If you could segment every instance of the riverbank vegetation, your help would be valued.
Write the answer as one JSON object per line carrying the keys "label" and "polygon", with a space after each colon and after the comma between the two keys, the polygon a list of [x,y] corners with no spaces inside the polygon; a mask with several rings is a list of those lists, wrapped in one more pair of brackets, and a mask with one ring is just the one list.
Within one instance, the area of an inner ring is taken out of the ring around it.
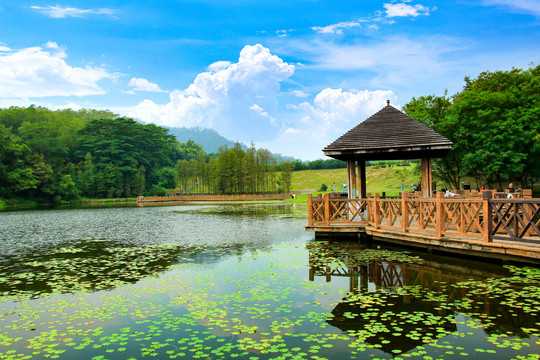
{"label": "riverbank vegetation", "polygon": [[[295,189],[332,189],[341,190],[343,176],[332,177],[328,174],[312,183],[301,185],[294,183],[304,175],[292,173],[308,170],[336,169],[345,172],[346,163],[333,159],[304,162],[299,160],[278,163],[275,156],[267,150],[255,148],[253,144],[246,149],[241,144],[220,147],[218,153],[206,154],[200,145],[190,140],[182,144],[164,128],[151,124],[143,124],[107,111],[84,109],[76,111],[70,109],[53,111],[42,107],[31,106],[27,108],[12,107],[0,110],[0,199],[53,203],[76,201],[86,198],[132,198],[137,196],[166,195],[171,192],[178,193],[234,194],[274,192],[288,192]],[[452,96],[431,95],[414,98],[403,107],[405,112],[453,141],[454,145],[448,157],[434,160],[434,181],[441,186],[458,189],[463,181],[469,179],[475,189],[481,186],[503,189],[508,181],[519,187],[531,187],[540,176],[540,167],[537,163],[540,156],[540,65],[525,70],[515,69],[504,72],[484,72],[476,79],[466,78],[463,91]],[[410,184],[420,181],[399,166],[381,179],[368,174],[368,191],[389,193],[409,189]],[[411,162],[367,163],[369,168],[411,164]]]}
{"label": "riverbank vegetation", "polygon": [[525,70],[513,69],[509,71],[483,72],[475,79],[465,78],[465,86],[461,92],[449,97],[446,92],[443,96],[430,95],[412,99],[403,109],[407,114],[432,128],[449,139],[454,143],[450,154],[445,158],[435,160],[433,165],[434,177],[457,189],[465,177],[473,178],[477,189],[485,184],[488,188],[504,189],[509,181],[522,188],[531,187],[540,176],[540,167],[537,162],[540,157],[540,65]]}

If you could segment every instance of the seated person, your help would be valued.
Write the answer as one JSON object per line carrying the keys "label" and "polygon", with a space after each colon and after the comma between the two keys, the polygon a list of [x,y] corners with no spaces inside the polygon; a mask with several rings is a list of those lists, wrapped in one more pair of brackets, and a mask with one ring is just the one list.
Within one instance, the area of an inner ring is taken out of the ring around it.
{"label": "seated person", "polygon": [[512,194],[516,191],[513,185],[513,183],[510,183],[507,189],[506,188],[507,198],[513,198],[513,195]]}
{"label": "seated person", "polygon": [[450,190],[441,189],[442,192],[445,192],[444,197],[452,197],[456,196],[456,194],[449,191]]}
{"label": "seated person", "polygon": [[506,189],[508,193],[515,193],[516,190],[515,189],[513,183],[510,183],[507,189]]}

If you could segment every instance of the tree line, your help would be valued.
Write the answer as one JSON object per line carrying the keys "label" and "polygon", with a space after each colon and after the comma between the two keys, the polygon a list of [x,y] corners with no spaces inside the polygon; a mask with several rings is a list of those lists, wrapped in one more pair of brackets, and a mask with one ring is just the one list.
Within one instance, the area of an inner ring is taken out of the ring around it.
{"label": "tree line", "polygon": [[287,165],[282,165],[280,177],[276,173],[278,165],[269,151],[252,147],[245,152],[237,146],[230,148],[225,147],[217,154],[206,154],[199,145],[191,141],[182,144],[164,128],[151,124],[143,124],[107,111],[84,109],[76,111],[70,109],[53,111],[43,107],[31,106],[27,108],[13,107],[0,110],[0,199],[24,198],[40,202],[57,202],[72,201],[81,198],[106,198],[133,197],[141,195],[166,195],[169,189],[179,188],[187,192],[201,191],[222,194],[249,192],[288,191],[290,187],[290,178],[287,182]]}
{"label": "tree line", "polygon": [[452,150],[446,158],[435,160],[433,165],[434,177],[440,181],[458,190],[465,177],[473,178],[477,189],[484,185],[490,188],[505,189],[508,182],[518,183],[522,188],[531,187],[540,176],[540,167],[538,162],[540,158],[540,65],[523,70],[515,68],[509,71],[483,72],[474,80],[466,76],[463,91],[449,97],[446,92],[441,96],[430,95],[414,98],[402,108],[407,114],[432,128],[453,142]]}
{"label": "tree line", "polygon": [[290,192],[293,166],[292,162],[284,162],[278,165],[274,155],[265,149],[255,149],[253,144],[247,150],[243,150],[240,144],[236,143],[233,147],[224,146],[220,148],[218,153],[207,159],[202,150],[197,157],[194,156],[177,161],[175,168],[177,193],[190,193],[237,194],[271,192]]}

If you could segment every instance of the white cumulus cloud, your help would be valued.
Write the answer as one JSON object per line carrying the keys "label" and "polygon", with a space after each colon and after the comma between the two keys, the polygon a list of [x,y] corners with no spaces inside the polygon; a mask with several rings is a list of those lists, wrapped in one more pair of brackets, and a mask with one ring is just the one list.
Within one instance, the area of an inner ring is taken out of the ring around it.
{"label": "white cumulus cloud", "polygon": [[354,90],[345,91],[341,89],[326,88],[317,94],[312,103],[304,102],[299,105],[290,107],[298,111],[301,122],[295,122],[283,128],[278,138],[268,142],[259,142],[255,145],[267,148],[274,152],[293,153],[299,158],[312,160],[323,157],[322,149],[343,134],[384,107],[388,100],[395,101],[396,97],[392,91],[384,90]]}
{"label": "white cumulus cloud", "polygon": [[50,5],[46,7],[36,6],[31,6],[31,8],[40,12],[50,17],[55,18],[78,17],[83,17],[87,15],[105,15],[112,16],[117,13],[117,10],[107,8],[93,9],[83,9],[68,7],[52,6]]}
{"label": "white cumulus cloud", "polygon": [[386,3],[382,5],[386,9],[385,11],[387,17],[405,17],[409,16],[416,17],[422,15],[430,15],[430,9],[424,6],[419,4],[415,5],[410,5],[403,3],[392,4]]}
{"label": "white cumulus cloud", "polygon": [[146,79],[142,78],[132,78],[129,82],[129,86],[132,86],[134,91],[156,92],[160,93],[161,92],[165,92],[164,90],[160,89],[160,87],[156,84],[151,82]]}
{"label": "white cumulus cloud", "polygon": [[299,107],[305,114],[302,121],[311,125],[315,124],[318,129],[328,130],[331,128],[342,128],[348,123],[353,124],[362,120],[367,116],[379,110],[385,105],[387,100],[395,100],[396,97],[392,91],[386,90],[377,90],[373,91],[365,90],[362,91],[358,90],[344,91],[341,89],[334,89],[328,88],[321,91],[315,98],[312,105],[306,102],[299,105]]}
{"label": "white cumulus cloud", "polygon": [[83,68],[70,66],[66,61],[67,56],[66,49],[53,42],[49,42],[42,47],[33,47],[21,49],[12,49],[5,46],[0,48],[0,97],[11,98],[24,98],[58,96],[80,96],[104,94],[105,90],[99,86],[98,82],[104,79],[112,79],[116,77],[102,67],[95,67],[87,66]]}
{"label": "white cumulus cloud", "polygon": [[210,65],[207,71],[199,74],[191,85],[186,90],[175,90],[170,94],[168,104],[157,104],[150,100],[145,100],[132,109],[129,115],[143,121],[168,126],[195,126],[212,127],[226,137],[236,140],[248,141],[271,136],[279,131],[275,116],[277,109],[277,96],[280,91],[280,83],[290,77],[294,72],[294,66],[288,64],[261,45],[244,46],[237,63],[222,61]]}

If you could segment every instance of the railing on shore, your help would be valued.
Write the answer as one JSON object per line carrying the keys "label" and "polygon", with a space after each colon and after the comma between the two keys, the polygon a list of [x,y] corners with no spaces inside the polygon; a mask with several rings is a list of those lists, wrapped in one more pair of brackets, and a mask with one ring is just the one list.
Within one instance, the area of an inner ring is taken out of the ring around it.
{"label": "railing on shore", "polygon": [[288,193],[283,194],[253,194],[231,195],[177,195],[165,196],[143,197],[138,197],[137,200],[139,202],[167,202],[190,201],[230,201],[273,200],[277,200],[288,199],[292,196]]}
{"label": "railing on shore", "polygon": [[540,199],[510,198],[494,198],[492,191],[484,191],[481,199],[473,198],[446,198],[440,191],[435,198],[415,197],[403,192],[400,198],[381,198],[378,194],[365,199],[350,199],[314,198],[308,195],[308,227],[364,227],[383,231],[407,233],[440,238],[449,236],[482,239],[486,242],[501,240],[540,243]]}

